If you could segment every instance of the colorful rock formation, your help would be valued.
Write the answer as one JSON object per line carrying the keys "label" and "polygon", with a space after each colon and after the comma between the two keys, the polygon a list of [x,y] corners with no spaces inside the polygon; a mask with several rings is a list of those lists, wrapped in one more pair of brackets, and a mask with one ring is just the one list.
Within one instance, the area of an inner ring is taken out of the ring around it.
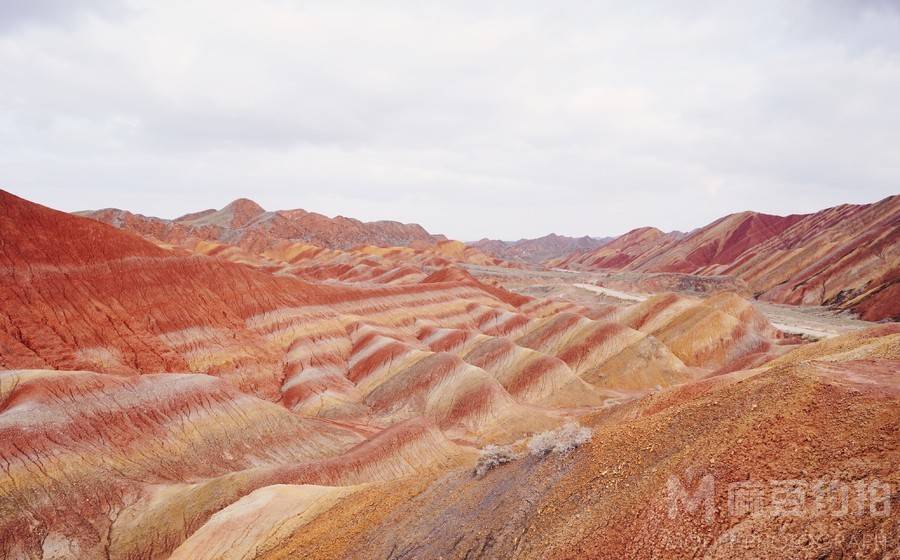
{"label": "colorful rock formation", "polygon": [[646,272],[679,272],[700,275],[724,275],[743,279],[759,299],[780,303],[814,305],[830,305],[855,311],[866,320],[900,319],[900,196],[892,196],[876,203],[864,205],[842,205],[812,214],[783,217],[747,212],[727,216],[688,234],[665,234],[652,228],[644,228],[630,232],[594,251],[573,255],[551,262],[552,266],[579,269],[616,269]]}
{"label": "colorful rock formation", "polygon": [[[454,558],[759,557],[886,556],[900,508],[881,513],[897,489],[900,327],[887,325],[809,345],[778,331],[746,299],[728,292],[701,299],[668,292],[626,305],[594,305],[521,296],[480,280],[453,264],[487,256],[454,241],[424,247],[327,249],[285,240],[262,245],[159,236],[52,210],[0,192],[0,558]],[[892,485],[885,503],[882,485],[867,495],[877,514],[780,517],[763,510],[749,517],[728,514],[728,487],[738,483],[822,479]],[[248,232],[269,214],[245,200],[223,209],[181,218],[192,227]],[[715,480],[713,518],[697,507],[670,518],[667,497],[672,477],[689,485],[709,474]],[[594,430],[590,441],[541,454],[529,453],[529,442],[574,420]],[[472,469],[488,446],[500,446],[505,458],[477,477]],[[620,251],[660,236],[646,231]],[[367,272],[401,270],[392,280]]]}

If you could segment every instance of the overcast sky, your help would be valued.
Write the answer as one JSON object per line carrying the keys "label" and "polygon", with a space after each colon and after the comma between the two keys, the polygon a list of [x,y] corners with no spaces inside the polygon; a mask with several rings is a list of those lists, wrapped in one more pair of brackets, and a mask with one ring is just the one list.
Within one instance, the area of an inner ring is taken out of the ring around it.
{"label": "overcast sky", "polygon": [[0,0],[0,187],[60,210],[115,207],[168,218],[249,196],[268,209],[303,208],[326,214],[414,222],[457,239],[534,237],[548,233],[611,235],[644,225],[688,231],[729,212],[749,209],[780,214],[806,212],[845,202],[871,202],[900,191],[900,2],[895,0],[580,2],[455,2],[231,1]]}

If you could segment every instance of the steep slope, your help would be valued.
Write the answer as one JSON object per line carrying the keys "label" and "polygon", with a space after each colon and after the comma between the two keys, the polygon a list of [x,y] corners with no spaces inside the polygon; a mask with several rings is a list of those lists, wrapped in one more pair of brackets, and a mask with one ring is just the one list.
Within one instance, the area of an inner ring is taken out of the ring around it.
{"label": "steep slope", "polygon": [[771,302],[813,305],[831,305],[855,311],[867,320],[900,319],[900,287],[900,194],[868,205],[842,205],[812,214],[783,217],[747,212],[727,216],[682,237],[673,238],[649,227],[630,232],[595,251],[578,254],[549,263],[554,266],[582,269],[617,269],[644,272],[680,272],[701,275],[729,275],[745,280],[757,297]]}
{"label": "steep slope", "polygon": [[[377,320],[402,324],[428,318],[431,312],[450,318],[475,302],[509,308],[473,283],[439,283],[377,288],[313,284],[282,274],[276,275],[219,259],[178,254],[96,221],[56,212],[0,191],[0,261],[4,265],[0,282],[0,367],[80,369],[122,372],[194,371],[226,376],[259,396],[275,399],[283,377],[282,362],[286,348],[297,341],[290,334],[295,324],[324,316],[339,325],[353,321],[352,317],[397,303],[404,308]],[[307,327],[299,330],[309,337],[318,336]],[[275,337],[273,329],[285,333]],[[275,315],[279,320],[262,319]]]}
{"label": "steep slope", "polygon": [[436,271],[420,281],[425,284],[432,283],[456,282],[470,285],[474,285],[503,301],[517,307],[529,302],[531,298],[517,294],[496,286],[487,285],[479,281],[466,271],[455,267],[448,267]]}
{"label": "steep slope", "polygon": [[258,273],[246,267],[207,258],[179,257],[136,236],[88,219],[75,217],[30,203],[0,191],[0,258],[4,266],[0,286],[0,348],[3,367],[50,367],[70,369],[95,369],[99,364],[91,357],[101,357],[109,368],[121,371],[189,370],[188,362],[159,337],[189,328],[234,330],[234,345],[263,351],[241,333],[244,318],[282,305],[337,300],[350,294],[296,280]]}
{"label": "steep slope", "polygon": [[652,248],[633,262],[630,266],[635,269],[663,272],[692,272],[711,265],[732,263],[746,251],[778,235],[802,218],[798,215],[784,217],[751,212],[744,212],[726,216],[688,235],[675,244],[668,246]]}
{"label": "steep slope", "polygon": [[842,308],[858,310],[865,319],[900,318],[900,301],[897,284],[900,279],[900,194],[869,205],[847,205],[831,208],[805,217],[777,236],[743,253],[730,264],[704,269],[701,273],[719,273],[741,276],[764,300],[794,304],[835,304]]}
{"label": "steep slope", "polygon": [[626,268],[637,259],[649,251],[662,247],[667,247],[675,243],[682,235],[677,232],[665,233],[655,228],[646,227],[633,230],[605,244],[598,249],[586,253],[573,255],[549,263],[553,266],[564,267],[584,267],[590,269],[614,268],[618,269]]}

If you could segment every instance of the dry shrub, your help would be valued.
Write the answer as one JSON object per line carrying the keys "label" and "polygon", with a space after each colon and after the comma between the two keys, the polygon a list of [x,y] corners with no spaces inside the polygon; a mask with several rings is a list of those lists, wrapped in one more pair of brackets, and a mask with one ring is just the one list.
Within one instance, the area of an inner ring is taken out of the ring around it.
{"label": "dry shrub", "polygon": [[569,452],[590,440],[592,436],[592,430],[574,422],[569,422],[560,428],[540,433],[532,437],[528,444],[529,453],[533,456],[542,457],[552,452],[561,454]]}
{"label": "dry shrub", "polygon": [[499,466],[510,462],[517,458],[517,457],[510,446],[499,446],[491,444],[487,446],[482,450],[474,470],[475,477],[481,477],[489,471]]}

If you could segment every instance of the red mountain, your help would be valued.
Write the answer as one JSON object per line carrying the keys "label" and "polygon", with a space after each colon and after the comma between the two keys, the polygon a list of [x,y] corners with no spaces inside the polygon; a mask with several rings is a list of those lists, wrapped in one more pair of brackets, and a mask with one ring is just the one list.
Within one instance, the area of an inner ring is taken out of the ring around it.
{"label": "red mountain", "polygon": [[[278,558],[689,558],[826,557],[837,542],[844,557],[888,557],[892,541],[876,536],[897,525],[898,509],[887,511],[900,478],[897,468],[899,325],[882,325],[813,344],[779,333],[755,305],[732,292],[701,299],[670,293],[622,306],[515,296],[447,263],[485,255],[458,242],[440,242],[430,249],[366,247],[346,252],[284,241],[264,255],[215,241],[197,241],[212,253],[162,245],[94,220],[55,211],[0,191],[0,557],[86,560]],[[759,509],[746,516],[726,515],[731,485],[766,480],[837,483],[824,514],[810,492],[807,514],[789,518]],[[243,202],[188,217],[192,225],[136,219],[141,225],[171,233],[178,228],[241,232],[269,219],[257,206]],[[694,488],[694,475],[715,477],[715,517],[704,520],[704,508],[688,508],[673,518],[666,499],[673,477]],[[347,278],[387,266],[415,268],[410,284],[338,281],[326,270],[321,283],[290,274],[301,261],[313,279],[317,269],[346,266]],[[625,256],[660,234],[647,231],[619,244]],[[841,489],[851,485],[854,514],[839,516]],[[857,482],[868,484],[863,503]]]}
{"label": "red mountain", "polygon": [[729,215],[686,235],[665,234],[653,228],[642,228],[628,233],[596,250],[572,255],[549,263],[553,266],[581,269],[612,269],[645,272],[678,272],[701,275],[732,275],[745,280],[759,299],[781,303],[815,305],[834,305],[855,311],[868,320],[891,318],[900,321],[900,194],[872,204],[844,205],[805,215],[777,216],[748,212]]}
{"label": "red mountain", "polygon": [[80,212],[79,215],[91,218],[168,243],[179,243],[187,238],[195,237],[204,240],[226,243],[256,252],[267,249],[282,241],[304,242],[327,248],[350,248],[362,245],[385,246],[409,246],[415,243],[432,243],[447,239],[443,236],[430,234],[419,225],[388,221],[365,222],[341,216],[333,218],[300,209],[268,212],[250,199],[237,199],[220,210],[211,209],[185,215],[172,220],[144,216],[119,209],[108,209]]}

